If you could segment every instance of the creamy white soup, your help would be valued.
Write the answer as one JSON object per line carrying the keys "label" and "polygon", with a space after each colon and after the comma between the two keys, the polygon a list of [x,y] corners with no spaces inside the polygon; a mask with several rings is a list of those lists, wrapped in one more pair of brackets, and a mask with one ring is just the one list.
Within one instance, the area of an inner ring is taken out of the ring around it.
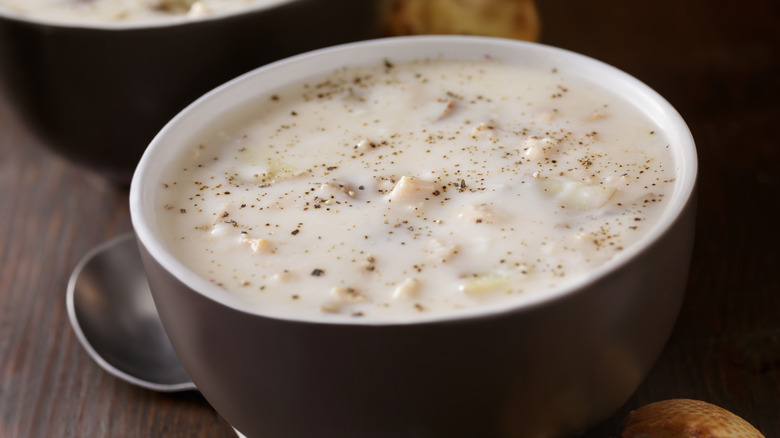
{"label": "creamy white soup", "polygon": [[199,17],[215,13],[237,9],[253,4],[277,2],[273,0],[0,0],[0,7],[19,13],[45,19],[67,22],[111,22],[152,21],[177,17]]}
{"label": "creamy white soup", "polygon": [[211,282],[247,300],[247,305],[268,313],[318,319],[332,317],[410,319],[420,315],[455,313],[477,307],[500,306],[526,294],[539,294],[580,277],[623,252],[658,221],[676,176],[667,138],[640,110],[604,89],[556,70],[537,71],[486,59],[478,62],[441,59],[344,69],[272,93],[226,122],[211,128],[170,166],[158,193],[159,218],[168,248],[187,266]]}

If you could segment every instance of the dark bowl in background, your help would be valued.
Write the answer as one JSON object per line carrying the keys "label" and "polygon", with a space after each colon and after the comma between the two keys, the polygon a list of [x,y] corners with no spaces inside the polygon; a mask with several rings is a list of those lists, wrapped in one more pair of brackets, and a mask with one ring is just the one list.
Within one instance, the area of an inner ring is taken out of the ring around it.
{"label": "dark bowl in background", "polygon": [[136,165],[147,145],[166,122],[195,99],[218,85],[263,64],[301,52],[345,42],[371,38],[378,35],[381,21],[381,1],[353,0],[282,0],[263,6],[256,5],[233,12],[187,20],[168,20],[147,24],[131,23],[73,24],[44,20],[0,10],[0,86],[18,117],[37,138],[66,158],[98,171],[117,184],[128,184]]}

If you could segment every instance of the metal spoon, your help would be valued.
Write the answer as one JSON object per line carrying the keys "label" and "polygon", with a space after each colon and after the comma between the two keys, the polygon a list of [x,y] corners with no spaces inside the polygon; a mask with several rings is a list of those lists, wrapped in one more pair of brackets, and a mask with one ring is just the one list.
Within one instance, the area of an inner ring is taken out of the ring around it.
{"label": "metal spoon", "polygon": [[66,302],[69,319],[78,339],[91,357],[107,372],[127,382],[147,389],[164,392],[195,390],[195,386],[177,357],[160,321],[146,279],[134,235],[131,233],[102,244],[87,253],[75,268],[68,284]]}

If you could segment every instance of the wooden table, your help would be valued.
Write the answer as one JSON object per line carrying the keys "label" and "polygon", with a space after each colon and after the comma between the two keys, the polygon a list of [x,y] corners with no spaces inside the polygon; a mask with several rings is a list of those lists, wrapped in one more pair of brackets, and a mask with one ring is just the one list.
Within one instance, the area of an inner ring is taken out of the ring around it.
{"label": "wooden table", "polygon": [[[697,141],[701,163],[698,232],[686,299],[675,330],[656,365],[634,396],[614,416],[587,433],[588,437],[619,437],[622,420],[631,409],[656,400],[679,397],[702,399],[722,406],[749,420],[768,437],[780,437],[780,241],[778,210],[780,182],[780,6],[775,0],[724,1],[720,0],[591,1],[537,0],[543,22],[542,41],[597,57],[640,78],[670,100],[687,120]],[[91,248],[113,236],[131,230],[126,192],[105,182],[100,176],[76,167],[49,152],[19,123],[7,102],[0,102],[0,393],[0,437],[231,437],[233,433],[202,397],[194,393],[167,395],[137,389],[110,376],[94,364],[75,339],[66,317],[64,298],[69,275],[80,258]]]}

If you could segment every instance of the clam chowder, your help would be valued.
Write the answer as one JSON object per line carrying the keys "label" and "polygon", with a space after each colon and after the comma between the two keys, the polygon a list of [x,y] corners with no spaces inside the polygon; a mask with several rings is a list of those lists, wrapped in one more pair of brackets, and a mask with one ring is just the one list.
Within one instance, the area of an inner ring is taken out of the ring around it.
{"label": "clam chowder", "polygon": [[586,275],[588,271],[605,264],[641,238],[660,216],[675,179],[675,167],[665,135],[638,109],[609,91],[556,69],[537,71],[486,58],[480,61],[434,59],[400,63],[389,59],[379,65],[347,68],[279,90],[214,126],[204,127],[205,134],[171,165],[158,194],[159,220],[169,249],[191,270],[267,313],[318,319],[338,317],[408,320],[423,315],[459,312],[477,307],[499,307],[526,294],[539,294]]}
{"label": "clam chowder", "polygon": [[153,21],[175,17],[198,17],[210,14],[242,8],[252,4],[269,3],[273,0],[0,0],[0,7],[19,13],[45,19],[77,23],[106,22]]}

